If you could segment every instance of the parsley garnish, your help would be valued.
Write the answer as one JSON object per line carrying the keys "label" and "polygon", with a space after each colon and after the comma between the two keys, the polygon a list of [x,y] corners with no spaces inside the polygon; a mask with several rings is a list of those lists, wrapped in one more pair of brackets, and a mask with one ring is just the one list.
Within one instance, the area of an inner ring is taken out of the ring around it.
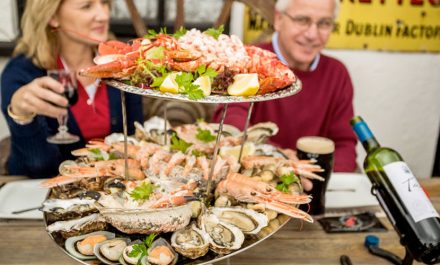
{"label": "parsley garnish", "polygon": [[295,175],[293,171],[288,175],[283,175],[280,177],[281,183],[277,184],[276,189],[283,192],[287,192],[289,191],[289,187],[288,186],[293,183],[296,183],[300,181],[298,177]]}
{"label": "parsley garnish", "polygon": [[173,35],[174,38],[178,39],[187,33],[187,29],[183,27],[180,27]]}
{"label": "parsley garnish", "polygon": [[186,141],[177,138],[176,134],[173,134],[171,138],[171,146],[170,146],[172,150],[180,151],[184,153],[186,153],[187,149],[193,144],[187,143]]}
{"label": "parsley garnish", "polygon": [[135,200],[147,200],[153,192],[156,187],[152,184],[148,182],[144,182],[139,186],[138,186],[130,193],[129,193],[131,197]]}
{"label": "parsley garnish", "polygon": [[210,28],[203,32],[204,33],[213,37],[216,39],[218,39],[218,37],[222,34],[224,30],[224,26],[222,25],[220,25],[217,29],[215,28]]}
{"label": "parsley garnish", "polygon": [[147,30],[147,34],[143,36],[145,37],[143,38],[155,38],[157,35],[162,34],[167,34],[167,28],[165,27],[161,27],[159,32],[155,31],[157,30],[151,29]]}
{"label": "parsley garnish", "polygon": [[178,75],[177,75],[175,80],[176,82],[179,86],[180,91],[179,92],[183,94],[187,94],[189,99],[193,100],[197,100],[202,98],[204,97],[203,92],[199,87],[198,85],[194,85],[193,83],[194,77],[192,73],[186,72],[184,72]]}
{"label": "parsley garnish", "polygon": [[149,235],[148,235],[142,243],[132,245],[132,251],[129,253],[128,254],[129,257],[135,258],[139,257],[138,260],[137,265],[141,265],[141,261],[144,256],[148,256],[148,249],[151,247],[156,235],[157,234],[153,233]]}
{"label": "parsley garnish", "polygon": [[197,68],[196,72],[198,75],[199,76],[206,76],[210,77],[211,81],[218,75],[218,72],[214,70],[214,69],[210,67],[206,67],[206,65],[202,64]]}
{"label": "parsley garnish", "polygon": [[204,129],[198,128],[197,131],[196,137],[197,139],[202,141],[206,143],[213,141],[216,139],[216,136],[212,135],[210,131]]}

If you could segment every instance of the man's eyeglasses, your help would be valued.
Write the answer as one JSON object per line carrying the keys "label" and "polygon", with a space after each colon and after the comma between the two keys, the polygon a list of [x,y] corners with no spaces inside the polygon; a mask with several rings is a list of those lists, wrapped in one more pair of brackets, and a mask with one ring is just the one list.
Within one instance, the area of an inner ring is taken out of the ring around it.
{"label": "man's eyeglasses", "polygon": [[317,27],[320,32],[327,33],[332,30],[333,26],[334,26],[334,22],[332,18],[325,18],[315,22],[309,17],[305,16],[296,16],[294,17],[285,12],[282,13],[287,17],[296,25],[300,28],[300,29],[305,30],[309,29],[312,24],[315,23]]}

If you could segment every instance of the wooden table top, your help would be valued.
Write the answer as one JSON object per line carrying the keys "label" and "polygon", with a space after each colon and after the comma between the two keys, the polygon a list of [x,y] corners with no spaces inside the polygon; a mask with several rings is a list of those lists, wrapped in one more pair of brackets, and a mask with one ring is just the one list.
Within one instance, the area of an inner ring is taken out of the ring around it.
{"label": "wooden table top", "polygon": [[[340,264],[339,257],[344,254],[350,256],[354,265],[365,264],[392,264],[384,259],[371,255],[363,245],[364,239],[367,233],[361,233],[329,234],[325,233],[317,222],[310,224],[291,219],[289,223],[271,237],[245,252],[236,255],[226,261],[222,261],[216,264],[247,264],[251,265],[268,264],[282,265],[303,264]],[[0,219],[0,264],[78,264],[64,253],[50,238],[45,230],[43,220],[24,220]],[[404,249],[399,243],[398,235],[385,218],[381,221],[390,230],[386,232],[370,233],[379,237],[381,247],[394,253],[403,258],[404,254]],[[440,213],[440,178],[419,180],[428,192],[435,207]],[[0,176],[0,183],[17,179],[17,178]],[[421,264],[416,262],[413,264]]]}

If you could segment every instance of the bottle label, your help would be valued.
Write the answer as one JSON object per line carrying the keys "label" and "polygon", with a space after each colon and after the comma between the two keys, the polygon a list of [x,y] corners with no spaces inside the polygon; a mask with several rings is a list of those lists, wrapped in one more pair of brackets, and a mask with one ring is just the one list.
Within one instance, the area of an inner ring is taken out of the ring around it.
{"label": "bottle label", "polygon": [[439,215],[433,206],[417,180],[405,162],[399,161],[388,164],[383,167],[385,172],[390,180],[403,203],[415,222],[418,222],[424,219],[435,217],[439,217]]}

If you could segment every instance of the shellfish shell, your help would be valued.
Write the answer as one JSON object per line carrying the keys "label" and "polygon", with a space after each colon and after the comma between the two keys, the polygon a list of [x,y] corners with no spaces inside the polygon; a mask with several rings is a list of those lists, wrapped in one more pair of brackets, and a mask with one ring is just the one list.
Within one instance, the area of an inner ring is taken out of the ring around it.
{"label": "shellfish shell", "polygon": [[91,254],[87,255],[79,252],[81,251],[78,248],[77,243],[89,237],[94,236],[102,235],[107,239],[105,240],[111,239],[115,237],[115,234],[110,232],[104,231],[99,231],[91,233],[72,237],[68,238],[65,242],[65,248],[70,254],[79,259],[84,260],[91,259],[95,259],[96,257],[93,253],[94,245],[90,245],[90,250]]}
{"label": "shellfish shell", "polygon": [[262,229],[268,225],[268,219],[266,215],[257,212],[253,210],[240,207],[236,207],[232,208],[228,207],[214,207],[209,210],[215,215],[222,221],[226,222],[233,225],[237,227],[245,234],[257,234]]}
{"label": "shellfish shell", "polygon": [[171,244],[174,249],[179,253],[186,257],[193,259],[197,259],[197,258],[205,255],[209,250],[209,239],[207,234],[201,230],[197,228],[194,222],[191,226],[181,229],[173,233],[171,239]]}

